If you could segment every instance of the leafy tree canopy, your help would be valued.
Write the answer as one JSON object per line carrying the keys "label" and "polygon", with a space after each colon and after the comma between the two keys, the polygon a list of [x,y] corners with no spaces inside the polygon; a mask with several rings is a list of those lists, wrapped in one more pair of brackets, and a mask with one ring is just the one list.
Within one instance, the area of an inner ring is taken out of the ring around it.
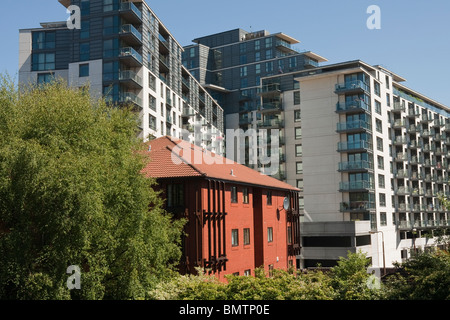
{"label": "leafy tree canopy", "polygon": [[[108,107],[103,100],[93,101],[87,90],[69,88],[62,81],[37,87],[21,88],[20,93],[9,80],[3,78],[0,88],[0,257],[0,299],[122,299],[145,298],[146,293],[159,282],[172,274],[172,268],[181,256],[179,244],[183,221],[175,221],[163,210],[161,197],[152,189],[154,181],[143,177],[140,173],[146,160],[139,153],[142,143],[136,136],[137,118],[130,110]],[[66,271],[71,264],[81,268],[81,289],[69,291],[66,283],[69,276]]]}

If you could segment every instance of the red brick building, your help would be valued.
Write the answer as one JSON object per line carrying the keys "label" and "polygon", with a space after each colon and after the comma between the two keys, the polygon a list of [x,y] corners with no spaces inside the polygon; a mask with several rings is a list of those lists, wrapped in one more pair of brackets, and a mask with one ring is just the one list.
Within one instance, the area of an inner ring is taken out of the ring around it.
{"label": "red brick building", "polygon": [[[199,266],[210,269],[222,280],[226,274],[253,275],[255,268],[263,266],[269,273],[271,269],[287,269],[296,265],[296,256],[300,254],[300,233],[298,202],[298,189],[244,166],[203,150],[189,143],[169,137],[162,137],[148,143],[150,160],[143,173],[147,176],[156,178],[166,198],[166,209],[179,217],[185,217],[188,221],[185,228],[186,235],[183,246],[184,254],[180,272],[185,273],[195,273],[195,267]],[[290,207],[284,207],[285,200]]]}

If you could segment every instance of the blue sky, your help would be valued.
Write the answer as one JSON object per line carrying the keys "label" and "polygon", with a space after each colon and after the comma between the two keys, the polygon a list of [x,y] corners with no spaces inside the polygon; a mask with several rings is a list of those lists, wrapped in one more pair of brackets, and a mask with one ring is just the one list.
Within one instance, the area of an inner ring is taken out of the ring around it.
{"label": "blue sky", "polygon": [[[450,1],[446,0],[425,1],[421,0],[323,0],[319,1],[291,0],[229,0],[225,1],[197,0],[160,0],[147,2],[181,45],[189,45],[192,39],[214,33],[239,28],[249,31],[267,30],[272,33],[282,32],[302,41],[295,47],[299,50],[310,50],[327,58],[332,63],[360,59],[370,64],[379,64],[408,79],[405,85],[450,107]],[[0,72],[6,72],[17,77],[18,67],[18,29],[38,27],[40,22],[67,20],[68,16],[64,7],[59,4],[57,0],[2,0],[3,6],[9,9],[1,11],[2,49],[0,63]],[[369,30],[366,26],[366,22],[370,15],[366,11],[370,5],[378,5],[381,10],[381,30]]]}

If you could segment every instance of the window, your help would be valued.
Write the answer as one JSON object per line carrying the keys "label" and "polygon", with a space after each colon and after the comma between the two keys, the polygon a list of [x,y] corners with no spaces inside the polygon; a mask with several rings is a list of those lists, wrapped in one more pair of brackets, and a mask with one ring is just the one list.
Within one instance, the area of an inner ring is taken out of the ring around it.
{"label": "window", "polygon": [[256,64],[255,67],[255,72],[256,74],[260,74],[261,72],[261,64]]}
{"label": "window", "polygon": [[170,184],[168,185],[167,186],[167,205],[169,208],[173,207],[177,207],[184,206],[184,185],[182,184]]}
{"label": "window", "polygon": [[301,111],[299,110],[294,110],[294,121],[297,122],[301,121]]}
{"label": "window", "polygon": [[302,156],[302,145],[296,145],[295,148],[296,153],[296,157],[298,157]]}
{"label": "window", "polygon": [[378,82],[374,81],[374,88],[375,94],[379,96],[380,97],[381,97],[380,88],[380,84]]}
{"label": "window", "polygon": [[244,204],[248,204],[249,202],[249,192],[248,188],[243,188],[243,202]]}
{"label": "window", "polygon": [[388,94],[387,92],[386,97],[387,106],[391,106],[391,100],[389,92]]}
{"label": "window", "polygon": [[267,193],[267,205],[272,205],[272,191],[268,190]]}
{"label": "window", "polygon": [[54,70],[55,68],[55,53],[41,53],[37,54],[33,54],[32,57],[32,71],[37,71]]}
{"label": "window", "polygon": [[378,137],[377,138],[377,150],[379,151],[383,151],[383,139]]}
{"label": "window", "polygon": [[241,55],[240,58],[240,64],[246,64],[247,62],[247,55]]}
{"label": "window", "polygon": [[80,10],[81,8],[81,14],[82,16],[89,15],[90,13],[90,0],[81,0],[81,5]]}
{"label": "window", "polygon": [[44,49],[54,49],[55,47],[55,32],[33,32],[32,39],[32,46],[33,50]]}
{"label": "window", "polygon": [[382,207],[386,207],[386,195],[384,193],[380,193],[379,196],[379,205]]}
{"label": "window", "polygon": [[54,80],[54,75],[51,73],[40,73],[42,74],[38,74],[37,81],[38,84],[42,84],[49,83],[53,80]]}
{"label": "window", "polygon": [[273,242],[273,229],[272,227],[268,227],[267,229],[268,241],[269,243]]}
{"label": "window", "polygon": [[250,229],[248,228],[244,228],[244,245],[250,245]]}
{"label": "window", "polygon": [[378,169],[380,169],[384,170],[384,158],[381,156],[377,156]]}
{"label": "window", "polygon": [[289,59],[289,68],[293,68],[297,67],[297,59],[296,57],[292,57],[290,58]]}
{"label": "window", "polygon": [[300,91],[294,91],[293,93],[294,105],[299,105],[301,101],[300,98]]}
{"label": "window", "polygon": [[149,116],[149,128],[155,131],[156,131],[156,118],[154,116],[150,115]]}
{"label": "window", "polygon": [[287,244],[290,244],[288,245],[292,244],[292,228],[293,227],[289,226],[287,228]]}
{"label": "window", "polygon": [[302,138],[302,130],[299,126],[298,128],[295,128],[295,139],[297,140]]}
{"label": "window", "polygon": [[232,203],[236,203],[238,202],[237,193],[237,188],[236,186],[232,186],[231,189],[231,201]]}
{"label": "window", "polygon": [[379,188],[385,188],[385,176],[380,174],[378,176],[378,184]]}
{"label": "window", "polygon": [[261,44],[260,40],[256,40],[255,43],[255,51],[260,50],[261,46]]}
{"label": "window", "polygon": [[269,62],[267,62],[266,65],[266,72],[268,73],[273,72],[273,61]]}
{"label": "window", "polygon": [[89,75],[89,64],[80,64],[79,67],[79,77],[88,77]]}
{"label": "window", "polygon": [[119,39],[108,39],[110,40],[105,40],[103,43],[103,57],[106,58],[111,58],[115,57],[119,55]]}
{"label": "window", "polygon": [[296,165],[296,174],[302,174],[303,172],[303,166],[302,162],[297,162]]}
{"label": "window", "polygon": [[247,47],[245,42],[243,43],[241,43],[240,46],[240,53],[245,53],[247,51]]}
{"label": "window", "polygon": [[390,89],[390,81],[389,76],[386,75],[385,77],[386,83],[386,89]]}
{"label": "window", "polygon": [[240,70],[240,77],[244,77],[247,76],[247,66],[243,66],[245,67],[241,67]]}
{"label": "window", "polygon": [[103,11],[105,12],[117,10],[119,9],[119,2],[115,0],[104,0],[103,5]]}
{"label": "window", "polygon": [[382,128],[382,124],[381,120],[377,119],[376,120],[376,131],[380,133],[384,132],[383,131]]}
{"label": "window", "polygon": [[80,61],[83,61],[90,60],[90,44],[88,43],[81,43],[80,46]]}
{"label": "window", "polygon": [[231,237],[232,241],[232,246],[234,246],[234,247],[239,245],[239,230],[237,229],[232,229],[232,233]]}
{"label": "window", "polygon": [[380,212],[380,226],[387,226],[387,216],[386,212]]}
{"label": "window", "polygon": [[298,189],[300,189],[301,192],[303,192],[304,185],[304,181],[302,179],[298,179],[296,182],[296,185]]}
{"label": "window", "polygon": [[266,59],[272,59],[272,49],[268,49],[267,51],[266,49]]}
{"label": "window", "polygon": [[381,115],[382,113],[381,108],[381,104],[380,102],[375,100],[375,112]]}
{"label": "window", "polygon": [[80,39],[88,39],[90,36],[90,23],[87,19],[87,21],[81,21]]}
{"label": "window", "polygon": [[265,40],[265,44],[266,48],[272,47],[272,38],[266,38]]}
{"label": "window", "polygon": [[248,269],[244,271],[244,276],[251,276],[251,271],[252,270]]}
{"label": "window", "polygon": [[156,79],[149,71],[148,81],[149,79],[149,88],[150,88],[154,91],[156,91]]}

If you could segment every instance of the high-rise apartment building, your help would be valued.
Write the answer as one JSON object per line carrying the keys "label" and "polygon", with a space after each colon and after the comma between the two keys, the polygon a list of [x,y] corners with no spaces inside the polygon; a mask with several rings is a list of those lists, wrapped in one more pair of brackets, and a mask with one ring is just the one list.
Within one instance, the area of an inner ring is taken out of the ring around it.
{"label": "high-rise apartment building", "polygon": [[404,86],[404,78],[380,66],[372,66],[360,61],[350,61],[293,73],[286,79],[294,79],[294,90],[284,86],[287,74],[262,78],[262,90],[283,102],[277,113],[284,121],[286,173],[287,182],[301,189],[300,206],[304,208],[304,217],[302,225],[302,253],[300,257],[300,267],[314,267],[318,262],[323,266],[331,266],[349,251],[363,250],[372,258],[373,265],[379,268],[392,267],[393,262],[408,258],[415,250],[431,248],[437,245],[432,239],[437,229],[450,228],[450,211],[439,202],[439,195],[449,195],[450,108]]}
{"label": "high-rise apartment building", "polygon": [[221,154],[224,128],[223,109],[207,92],[182,64],[182,47],[154,13],[145,1],[97,0],[58,0],[65,8],[74,5],[81,9],[81,29],[68,28],[67,22],[42,23],[40,28],[20,30],[19,83],[43,83],[57,77],[65,79],[70,86],[81,87],[89,83],[92,96],[103,96],[113,104],[131,103],[141,117],[141,137],[145,140],[166,135],[181,137],[185,128],[189,134],[184,134],[184,139]]}
{"label": "high-rise apartment building", "polygon": [[[450,212],[440,204],[438,194],[450,195],[447,149],[450,145],[450,108],[404,86],[404,78],[380,66],[371,66],[359,60],[320,66],[326,59],[312,52],[300,52],[291,47],[300,42],[282,33],[271,35],[265,31],[252,33],[238,29],[196,39],[194,45],[185,47],[183,63],[211,93],[221,101],[225,109],[227,129],[265,129],[278,131],[280,138],[279,149],[270,151],[279,153],[279,170],[273,176],[301,189],[299,202],[304,214],[302,225],[302,253],[298,257],[298,267],[331,266],[349,251],[361,250],[367,253],[376,268],[390,267],[395,262],[408,258],[415,250],[436,246],[433,236],[437,229],[450,227]],[[246,155],[245,163],[266,173],[264,163],[251,161],[251,157],[261,157],[257,151]],[[246,145],[255,148],[259,142]]]}

